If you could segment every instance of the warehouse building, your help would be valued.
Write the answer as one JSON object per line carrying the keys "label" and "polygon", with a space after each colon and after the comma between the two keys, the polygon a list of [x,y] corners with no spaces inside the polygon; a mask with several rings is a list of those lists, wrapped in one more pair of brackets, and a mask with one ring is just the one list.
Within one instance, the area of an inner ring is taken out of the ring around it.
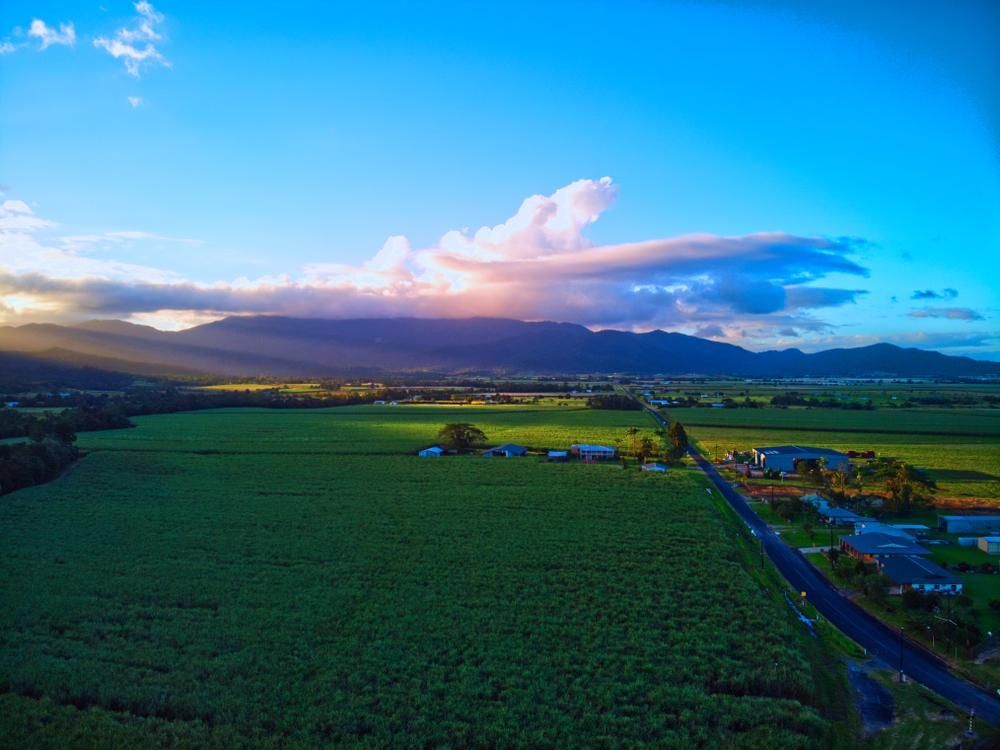
{"label": "warehouse building", "polygon": [[973,533],[988,534],[992,532],[1000,532],[1000,516],[996,515],[942,515],[939,520],[940,527],[950,533]]}
{"label": "warehouse building", "polygon": [[822,459],[826,461],[826,467],[832,470],[849,468],[850,461],[847,455],[832,449],[814,447],[785,445],[787,446],[758,447],[752,450],[753,462],[758,468],[776,470],[788,473],[796,473],[796,463],[803,461],[817,461]]}

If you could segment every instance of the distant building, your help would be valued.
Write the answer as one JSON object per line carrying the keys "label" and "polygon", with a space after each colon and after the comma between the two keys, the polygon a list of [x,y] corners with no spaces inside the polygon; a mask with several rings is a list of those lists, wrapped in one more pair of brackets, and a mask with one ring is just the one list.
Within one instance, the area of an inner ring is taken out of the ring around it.
{"label": "distant building", "polygon": [[549,450],[546,459],[549,462],[567,462],[569,457],[569,452],[564,450]]}
{"label": "distant building", "polygon": [[977,545],[979,549],[991,555],[1000,554],[1000,536],[985,536],[978,539]]}
{"label": "distant building", "polygon": [[668,469],[667,465],[662,463],[656,462],[652,462],[641,465],[641,470],[649,472],[666,472]]}
{"label": "distant building", "polygon": [[891,536],[878,533],[868,533],[864,534],[840,537],[840,550],[858,560],[868,563],[873,563],[887,557],[901,556],[930,555],[929,551],[918,545],[915,541],[896,536]]}
{"label": "distant building", "polygon": [[598,445],[584,444],[575,444],[571,446],[571,452],[576,455],[582,460],[586,461],[605,460],[614,459],[616,455],[616,449],[612,447]]}
{"label": "distant building", "polygon": [[976,532],[987,533],[1000,531],[1000,515],[944,515],[939,518],[940,527],[950,533],[963,533]]}
{"label": "distant building", "polygon": [[482,455],[492,457],[517,457],[524,456],[528,453],[528,449],[524,446],[513,444],[505,444],[484,450]]}
{"label": "distant building", "polygon": [[5,403],[5,406],[9,408],[17,408],[19,405],[19,401],[10,401]]}
{"label": "distant building", "polygon": [[802,502],[812,506],[820,511],[826,510],[829,506],[829,502],[821,496],[813,493],[814,494],[807,494],[801,497]]}
{"label": "distant building", "polygon": [[906,530],[893,526],[869,519],[866,519],[854,524],[854,533],[857,535],[868,533],[879,533],[891,536],[897,536],[902,538],[911,540],[914,538],[912,534]]}
{"label": "distant building", "polygon": [[829,506],[824,509],[819,509],[818,514],[825,522],[832,526],[854,526],[859,523],[863,522],[863,517],[847,509]]}
{"label": "distant building", "polygon": [[889,594],[901,594],[905,591],[911,589],[927,593],[939,593],[947,595],[956,595],[962,592],[963,586],[961,580],[931,561],[910,555],[886,557],[878,562],[879,571],[887,576],[891,582]]}
{"label": "distant building", "polygon": [[383,400],[375,400],[373,403],[373,405],[384,405],[387,403]]}
{"label": "distant building", "polygon": [[418,452],[418,456],[423,457],[440,457],[446,452],[443,448],[439,446],[432,446]]}
{"label": "distant building", "polygon": [[849,459],[845,454],[835,450],[823,448],[785,445],[780,446],[753,448],[752,453],[754,463],[761,469],[774,469],[788,473],[796,473],[796,464],[801,461],[817,461],[824,458],[828,469],[836,470],[842,468],[847,469],[850,465]]}

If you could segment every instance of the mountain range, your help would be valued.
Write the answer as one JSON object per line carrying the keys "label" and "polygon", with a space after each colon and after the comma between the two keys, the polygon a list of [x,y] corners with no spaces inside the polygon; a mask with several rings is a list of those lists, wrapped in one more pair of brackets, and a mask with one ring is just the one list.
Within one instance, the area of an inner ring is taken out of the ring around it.
{"label": "mountain range", "polygon": [[659,331],[637,333],[608,330],[595,332],[576,324],[485,318],[451,319],[410,318],[334,320],[263,316],[229,317],[182,331],[171,332],[115,320],[98,320],[72,325],[38,324],[0,327],[0,352],[31,353],[36,359],[145,375],[209,373],[224,375],[343,376],[383,373],[615,373],[757,377],[968,377],[1000,375],[1000,364],[888,344],[805,353],[797,349],[759,352],[678,333]]}

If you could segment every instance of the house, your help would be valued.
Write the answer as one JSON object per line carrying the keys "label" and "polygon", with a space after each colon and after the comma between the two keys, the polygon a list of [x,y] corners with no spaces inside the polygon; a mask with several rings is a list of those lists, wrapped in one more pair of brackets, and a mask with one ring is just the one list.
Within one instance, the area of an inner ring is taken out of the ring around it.
{"label": "house", "polygon": [[950,533],[957,533],[978,532],[987,533],[1000,531],[1000,516],[996,515],[942,515],[939,520],[939,527]]}
{"label": "house", "polygon": [[926,535],[930,531],[928,526],[921,524],[890,524],[891,527],[898,530],[905,531],[915,537],[921,537]]}
{"label": "house", "polygon": [[373,403],[373,405],[385,405],[386,403],[386,401],[382,400],[375,400]]}
{"label": "house", "polygon": [[569,455],[568,451],[560,450],[548,450],[546,460],[549,462],[564,462],[568,461]]}
{"label": "house", "polygon": [[616,455],[616,449],[612,447],[598,445],[584,444],[575,444],[571,446],[571,452],[578,456],[581,460],[588,461],[605,460],[614,459]]}
{"label": "house", "polygon": [[652,406],[665,406],[671,403],[667,400],[663,399],[651,399],[653,398],[647,400],[647,403]]}
{"label": "house", "polygon": [[440,457],[446,452],[443,448],[439,446],[432,446],[418,452],[417,456],[424,457]]}
{"label": "house", "polygon": [[835,470],[842,468],[846,470],[850,465],[849,459],[846,454],[831,449],[823,448],[785,445],[787,446],[778,446],[754,448],[752,454],[754,463],[761,469],[773,469],[790,473],[796,472],[796,464],[801,461],[812,461],[825,460],[828,469]]}
{"label": "house", "polygon": [[851,526],[863,522],[863,517],[849,510],[843,508],[829,507],[817,511],[822,520],[832,526]]}
{"label": "house", "polygon": [[866,563],[873,563],[884,558],[896,556],[903,556],[930,555],[929,551],[918,545],[915,541],[896,536],[890,536],[878,533],[866,533],[859,535],[844,536],[840,540],[840,550],[854,558]]}
{"label": "house", "polygon": [[659,462],[652,462],[641,465],[641,470],[649,472],[666,472],[668,468],[667,465]]}
{"label": "house", "polygon": [[900,555],[886,558],[878,562],[879,571],[887,576],[892,584],[889,589],[889,594],[901,594],[905,591],[911,589],[927,593],[939,593],[947,595],[956,595],[962,592],[963,586],[961,580],[931,561],[910,555]]}
{"label": "house", "polygon": [[518,457],[527,455],[528,449],[524,446],[513,444],[506,444],[490,448],[482,452],[482,456],[495,457]]}
{"label": "house", "polygon": [[985,536],[978,539],[977,545],[979,549],[991,555],[1000,554],[1000,536]]}
{"label": "house", "polygon": [[869,519],[854,523],[854,533],[857,535],[868,533],[880,533],[889,536],[895,536],[907,539],[912,540],[913,536],[907,531],[898,527],[876,521]]}

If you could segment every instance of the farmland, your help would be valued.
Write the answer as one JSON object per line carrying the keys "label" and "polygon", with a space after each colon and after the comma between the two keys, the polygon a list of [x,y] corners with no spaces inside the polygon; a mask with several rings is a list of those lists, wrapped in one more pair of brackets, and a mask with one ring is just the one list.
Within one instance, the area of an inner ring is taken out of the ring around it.
{"label": "farmland", "polygon": [[939,497],[982,501],[986,505],[1000,502],[1000,413],[992,410],[877,410],[870,412],[853,412],[834,409],[699,409],[669,409],[668,417],[681,421],[702,450],[709,456],[735,448],[742,449],[766,445],[819,445],[840,450],[874,450],[878,455],[898,458],[925,470],[939,485]]}
{"label": "farmland", "polygon": [[737,531],[697,473],[682,468],[660,477],[603,465],[547,464],[535,459],[416,458],[446,421],[474,421],[493,441],[552,447],[579,440],[609,442],[631,425],[652,429],[642,413],[563,408],[410,406],[271,411],[225,410],[137,418],[135,429],[81,434],[80,445],[91,453],[58,482],[12,494],[0,505],[0,600],[18,604],[0,609],[0,735],[8,746],[58,747],[169,746],[493,746],[820,747],[826,730],[800,628],[787,607],[744,568]]}

